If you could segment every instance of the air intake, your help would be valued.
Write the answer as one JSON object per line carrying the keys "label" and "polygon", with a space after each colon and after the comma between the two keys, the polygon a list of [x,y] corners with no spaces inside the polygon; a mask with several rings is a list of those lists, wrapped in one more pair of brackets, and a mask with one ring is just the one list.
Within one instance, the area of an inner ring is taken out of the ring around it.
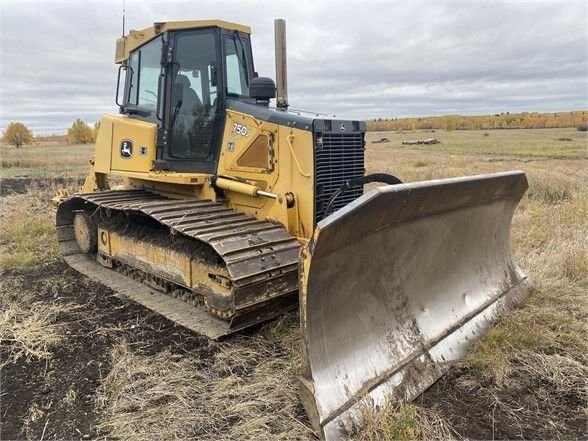
{"label": "air intake", "polygon": [[[365,156],[364,151],[365,123],[356,121],[315,120],[314,124],[315,186],[315,224],[325,217],[325,209],[332,194],[336,191],[348,180],[365,175]],[[347,191],[337,198],[334,203],[333,210],[336,211],[356,199],[363,194],[363,187],[357,187]]]}

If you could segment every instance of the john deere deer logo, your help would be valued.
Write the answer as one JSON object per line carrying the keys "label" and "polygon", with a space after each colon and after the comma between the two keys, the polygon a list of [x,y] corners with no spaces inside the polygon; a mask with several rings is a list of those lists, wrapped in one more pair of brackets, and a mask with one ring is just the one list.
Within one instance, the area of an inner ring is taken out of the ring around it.
{"label": "john deere deer logo", "polygon": [[120,156],[124,159],[128,159],[132,157],[133,144],[131,140],[126,139],[121,141],[120,148]]}

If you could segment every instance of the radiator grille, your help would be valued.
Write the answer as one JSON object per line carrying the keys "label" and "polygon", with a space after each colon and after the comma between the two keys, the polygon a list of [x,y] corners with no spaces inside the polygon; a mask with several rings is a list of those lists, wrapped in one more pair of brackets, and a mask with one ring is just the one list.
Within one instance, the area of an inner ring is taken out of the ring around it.
{"label": "radiator grille", "polygon": [[[354,178],[363,176],[365,172],[364,163],[364,133],[359,131],[351,133],[324,133],[315,135],[315,224],[325,217],[325,210],[331,195],[347,181]],[[363,194],[363,187],[358,187],[346,191],[335,200],[333,211],[340,209]]]}

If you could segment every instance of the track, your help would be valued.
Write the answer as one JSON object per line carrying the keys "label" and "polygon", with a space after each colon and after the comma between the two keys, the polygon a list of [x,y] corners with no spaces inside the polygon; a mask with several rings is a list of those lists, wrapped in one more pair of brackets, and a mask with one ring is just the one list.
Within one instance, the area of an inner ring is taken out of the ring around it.
{"label": "track", "polygon": [[[203,298],[208,306],[218,302],[219,283],[225,291],[221,302],[228,303],[229,313],[224,315],[228,320],[214,319],[215,324],[209,333],[201,327],[189,324],[201,320],[173,317],[178,314],[168,300],[162,302],[168,306],[159,307],[146,300],[145,296],[135,295],[127,288],[124,294],[138,302],[185,326],[215,338],[231,333],[276,316],[297,305],[299,244],[280,224],[269,221],[261,221],[231,209],[218,202],[203,200],[170,199],[160,195],[142,190],[108,191],[75,195],[58,206],[56,222],[61,252],[71,266],[90,277],[108,284],[104,271],[116,274],[100,265],[93,256],[85,255],[80,249],[74,236],[73,221],[75,212],[81,210],[89,211],[100,220],[122,215],[132,223],[147,220],[160,226],[164,239],[172,243],[177,236],[188,239],[190,251],[206,249],[212,250],[225,275],[209,274],[208,286],[182,286]],[[186,308],[185,303],[177,299],[172,299],[180,310],[188,310],[187,315],[201,313],[203,308]],[[163,291],[171,292],[173,285],[164,280]],[[117,279],[115,290],[121,291],[121,281]],[[224,325],[224,332],[217,326],[219,321]],[[215,309],[208,307],[209,312],[215,313]]]}

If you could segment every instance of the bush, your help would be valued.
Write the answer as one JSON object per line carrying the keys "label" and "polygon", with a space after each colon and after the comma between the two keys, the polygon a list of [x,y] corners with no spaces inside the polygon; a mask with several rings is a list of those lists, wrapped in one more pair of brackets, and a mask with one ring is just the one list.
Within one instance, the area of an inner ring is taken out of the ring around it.
{"label": "bush", "polygon": [[100,127],[100,121],[99,121],[95,123],[92,129],[92,142],[94,142],[95,143],[97,138]]}
{"label": "bush", "polygon": [[11,122],[6,128],[4,132],[2,137],[2,141],[10,145],[14,145],[16,148],[20,148],[23,145],[32,143],[33,139],[33,132],[22,123],[18,122]]}
{"label": "bush", "polygon": [[579,124],[578,123],[577,130],[580,131],[588,131],[588,122],[586,121],[584,121]]}
{"label": "bush", "polygon": [[69,143],[80,144],[93,143],[92,129],[82,120],[78,118],[67,131],[67,139]]}
{"label": "bush", "polygon": [[432,164],[432,162],[428,160],[418,160],[413,163],[413,166],[418,168],[423,167],[425,167]]}
{"label": "bush", "polygon": [[530,186],[528,194],[529,198],[546,204],[555,205],[566,201],[572,198],[572,190],[560,182],[553,182],[542,180],[538,181],[533,181]]}

